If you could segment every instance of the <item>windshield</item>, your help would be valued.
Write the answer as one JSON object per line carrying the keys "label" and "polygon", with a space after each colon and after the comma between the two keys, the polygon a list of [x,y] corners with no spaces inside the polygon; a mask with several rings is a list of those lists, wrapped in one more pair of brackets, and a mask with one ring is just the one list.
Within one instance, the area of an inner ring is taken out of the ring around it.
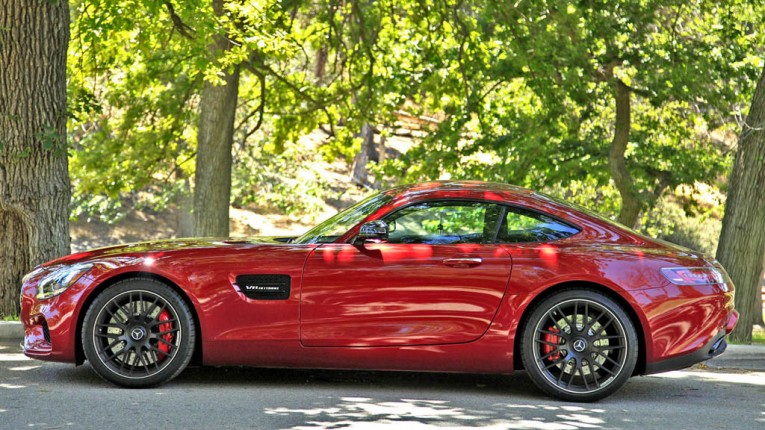
{"label": "windshield", "polygon": [[332,243],[380,207],[391,200],[393,198],[386,194],[380,193],[375,193],[347,209],[331,217],[320,224],[294,240],[293,243],[301,244],[318,243]]}

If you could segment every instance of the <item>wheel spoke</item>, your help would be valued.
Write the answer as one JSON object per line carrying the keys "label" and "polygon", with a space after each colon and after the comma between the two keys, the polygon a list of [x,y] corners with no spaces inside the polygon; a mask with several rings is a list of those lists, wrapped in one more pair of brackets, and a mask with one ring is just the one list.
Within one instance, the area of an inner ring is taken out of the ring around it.
{"label": "wheel spoke", "polygon": [[154,336],[161,336],[174,333],[180,331],[180,329],[176,328],[168,330],[167,330],[154,334]]}
{"label": "wheel spoke", "polygon": [[[589,391],[589,385],[587,381],[587,377],[584,373],[582,366],[580,365],[579,369],[580,373],[581,376],[585,386],[585,390]],[[589,362],[588,360],[588,364],[589,366]]]}
{"label": "wheel spoke", "polygon": [[[105,307],[105,308],[107,312],[112,318],[113,319],[123,324],[127,324],[128,320],[127,319],[123,320],[118,315],[120,311],[121,307],[118,302],[114,299],[113,298]],[[113,304],[115,308],[115,312],[112,312],[110,304]]]}
{"label": "wheel spoke", "polygon": [[122,341],[121,339],[118,339],[110,343],[106,346],[99,350],[99,354],[102,354],[109,350],[115,346],[119,343],[123,342]]}
{"label": "wheel spoke", "polygon": [[127,361],[130,348],[126,347],[125,347],[122,352],[123,352],[121,358],[119,358],[120,364],[120,372],[122,372]]}
{"label": "wheel spoke", "polygon": [[606,329],[613,323],[614,319],[612,316],[606,323],[606,324],[601,325],[601,327],[599,327],[599,332],[602,333],[606,332]]}
{"label": "wheel spoke", "polygon": [[172,349],[173,348],[175,348],[175,345],[171,343],[160,337],[156,339],[158,340],[158,341],[163,343],[167,345]]}
{"label": "wheel spoke", "polygon": [[132,364],[130,364],[129,375],[132,375],[134,371],[137,366],[137,363],[139,355],[139,348],[136,348],[135,350],[134,348],[134,352],[132,360]]}
{"label": "wheel spoke", "polygon": [[556,306],[555,309],[563,318],[566,323],[569,327],[569,333],[573,333],[573,330],[571,322],[568,316],[561,310],[559,306]]}
{"label": "wheel spoke", "polygon": [[592,338],[593,342],[601,340],[606,340],[617,339],[621,340],[626,338],[625,337],[621,335],[607,335],[605,336],[596,336]]}
{"label": "wheel spoke", "polygon": [[94,336],[101,338],[112,339],[119,339],[125,334],[102,333],[94,333]]}
{"label": "wheel spoke", "polygon": [[550,342],[542,339],[535,339],[535,342],[543,344],[549,346],[554,347],[558,347],[559,345],[560,344]]}
{"label": "wheel spoke", "polygon": [[570,375],[569,382],[568,380],[567,386],[569,386],[570,387],[575,378],[576,375],[579,371],[581,367],[580,360],[574,359],[574,368]]}
{"label": "wheel spoke", "polygon": [[96,324],[96,328],[116,328],[120,329],[124,331],[125,327],[125,325],[124,324],[104,323],[106,324]]}
{"label": "wheel spoke", "polygon": [[591,322],[585,329],[586,332],[589,332],[600,319],[607,313],[607,309],[603,309],[599,315],[591,320]]}
{"label": "wheel spoke", "polygon": [[538,361],[543,362],[547,359],[553,356],[553,355],[560,354],[560,350],[557,348],[552,351],[539,358]]}
{"label": "wheel spoke", "polygon": [[597,346],[598,351],[608,351],[622,349],[626,348],[626,345],[608,345],[604,346]]}
{"label": "wheel spoke", "polygon": [[143,300],[143,294],[140,290],[138,293],[138,299],[137,308],[141,309],[137,309],[137,313],[140,317],[143,313],[145,310],[145,304]]}
{"label": "wheel spoke", "polygon": [[[621,364],[614,360],[608,356],[598,351],[595,351],[595,355],[596,354],[604,358],[612,363],[619,368],[621,367]],[[608,369],[601,365],[599,367],[604,370],[608,371]],[[612,375],[616,375],[614,373],[610,372]]]}
{"label": "wheel spoke", "polygon": [[593,375],[593,379],[597,388],[600,388],[600,385],[598,376],[592,364],[592,361],[588,359],[587,361],[589,370],[591,375]]}
{"label": "wheel spoke", "polygon": [[[143,350],[142,350],[140,355],[139,353],[139,363],[142,364],[147,374],[149,373],[148,361],[145,360],[145,354]],[[148,353],[148,351],[145,352]]]}
{"label": "wheel spoke", "polygon": [[159,320],[152,322],[153,323],[149,326],[152,328],[163,324],[176,322],[178,320],[176,319],[173,318],[165,320],[157,321]]}
{"label": "wheel spoke", "polygon": [[561,366],[559,377],[558,375],[557,383],[559,386],[562,382],[563,378],[565,374],[565,370],[568,366],[570,362],[570,360],[569,360],[567,361],[566,361],[562,367]]}
{"label": "wheel spoke", "polygon": [[579,331],[577,327],[578,311],[578,302],[575,302],[574,305],[573,321],[572,332],[573,334],[573,330]]}
{"label": "wheel spoke", "polygon": [[163,351],[156,347],[157,346],[150,345],[149,348],[149,350],[162,355],[163,356],[167,356],[170,354],[168,353]]}
{"label": "wheel spoke", "polygon": [[554,361],[548,364],[543,368],[546,369],[550,369],[565,361],[565,358],[561,358],[559,359]]}
{"label": "wheel spoke", "polygon": [[157,308],[157,304],[161,298],[157,297],[155,299],[148,308],[147,308],[141,318],[148,319],[149,315]]}

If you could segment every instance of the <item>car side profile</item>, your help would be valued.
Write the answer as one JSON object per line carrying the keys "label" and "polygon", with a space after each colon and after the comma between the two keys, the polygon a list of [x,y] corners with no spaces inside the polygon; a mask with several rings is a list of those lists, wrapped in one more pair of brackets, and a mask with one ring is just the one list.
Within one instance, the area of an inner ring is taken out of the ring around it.
{"label": "car side profile", "polygon": [[179,239],[109,247],[66,256],[37,267],[23,279],[20,316],[25,327],[24,353],[32,358],[80,364],[87,360],[98,375],[120,386],[145,387],[165,383],[179,374],[192,361],[205,365],[496,373],[525,369],[535,384],[548,395],[571,401],[594,401],[612,394],[632,376],[684,368],[722,353],[739,314],[733,308],[734,286],[719,263],[696,252],[643,236],[590,212],[536,192],[504,184],[469,181],[439,181],[399,187],[374,194],[296,238],[208,239]]}

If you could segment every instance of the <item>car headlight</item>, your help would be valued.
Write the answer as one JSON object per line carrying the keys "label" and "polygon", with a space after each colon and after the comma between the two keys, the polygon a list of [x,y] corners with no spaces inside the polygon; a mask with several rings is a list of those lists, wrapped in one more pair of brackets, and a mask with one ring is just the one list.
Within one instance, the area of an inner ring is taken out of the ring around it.
{"label": "car headlight", "polygon": [[76,264],[63,266],[51,272],[42,278],[38,284],[38,291],[37,298],[41,300],[53,297],[62,293],[93,267],[93,263],[78,263]]}

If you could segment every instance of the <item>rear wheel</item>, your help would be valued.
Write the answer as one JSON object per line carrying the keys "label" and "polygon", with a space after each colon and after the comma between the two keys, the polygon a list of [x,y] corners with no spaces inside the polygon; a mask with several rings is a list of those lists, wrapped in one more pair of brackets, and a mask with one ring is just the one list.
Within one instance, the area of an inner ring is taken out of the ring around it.
{"label": "rear wheel", "polygon": [[191,312],[181,297],[167,285],[151,279],[129,279],[115,284],[99,294],[89,308],[84,319],[82,333],[83,348],[87,359],[98,374],[105,379],[116,384],[128,387],[148,387],[167,382],[179,374],[187,365],[192,357],[195,339],[195,329]]}
{"label": "rear wheel", "polygon": [[638,342],[634,325],[622,307],[606,296],[593,290],[577,289],[554,294],[537,305],[532,311],[524,329],[521,346],[521,353],[524,366],[534,383],[549,395],[569,401],[595,401],[612,394],[628,380],[634,371],[638,354]]}

